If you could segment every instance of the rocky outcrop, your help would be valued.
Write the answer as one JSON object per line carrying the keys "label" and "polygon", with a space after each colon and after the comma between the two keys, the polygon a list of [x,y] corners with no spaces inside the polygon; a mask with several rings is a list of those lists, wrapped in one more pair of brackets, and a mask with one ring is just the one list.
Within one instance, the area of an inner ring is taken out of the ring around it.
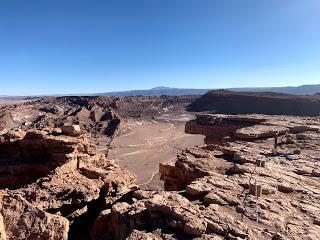
{"label": "rocky outcrop", "polygon": [[[48,216],[44,223],[39,222],[40,226],[49,228],[58,226],[51,226],[50,218],[54,219],[49,213],[65,217],[72,223],[81,216],[90,215],[93,203],[99,201],[101,207],[109,205],[131,190],[134,185],[135,176],[128,171],[119,167],[111,160],[106,159],[104,154],[97,154],[96,147],[90,142],[88,134],[79,135],[80,128],[76,126],[70,126],[68,131],[58,129],[36,130],[29,131],[23,134],[21,130],[17,131],[21,134],[9,134],[15,138],[8,138],[8,133],[2,134],[0,145],[1,152],[0,159],[0,182],[1,188],[9,188],[5,197],[6,201],[11,201],[16,205],[18,200],[28,204],[28,207],[36,209],[40,215]],[[30,230],[30,235],[21,235],[15,230],[5,229],[6,234],[12,236],[8,239],[33,239],[34,235],[42,239],[68,239],[59,237],[57,229],[53,229],[51,235],[41,235],[41,231],[36,228]],[[30,219],[30,224],[21,219],[16,219],[17,228],[32,228],[32,223],[41,219],[33,213],[34,220]],[[2,208],[3,222],[5,226],[11,224],[11,220],[6,217],[10,208]],[[68,232],[69,224],[67,220],[65,229],[61,228],[65,236]]]}
{"label": "rocky outcrop", "polygon": [[318,131],[319,129],[318,120],[311,118],[283,116],[248,115],[232,115],[198,114],[196,119],[186,123],[185,129],[186,133],[195,134],[201,134],[206,136],[205,141],[206,143],[215,144],[215,143],[219,144],[232,141],[239,140],[251,141],[269,138],[286,134],[287,133],[298,133],[308,131]]}
{"label": "rocky outcrop", "polygon": [[[117,204],[109,211],[102,212],[95,224],[92,233],[94,239],[108,239],[109,236],[113,239],[124,239],[129,235],[129,239],[134,239],[133,236],[138,235],[154,237],[160,239],[166,235],[172,239],[176,239],[173,235],[180,232],[179,237],[185,239],[191,237],[193,238],[206,236],[209,239],[219,239],[220,234],[226,235],[230,238],[240,237],[247,238],[251,237],[251,232],[244,224],[233,225],[232,218],[225,213],[216,205],[211,205],[207,207],[201,206],[194,204],[184,197],[177,193],[171,192],[158,192],[148,193],[139,191],[134,194],[139,200],[131,205],[127,203],[121,203]],[[156,231],[153,233],[138,233],[130,234],[133,229],[150,229]],[[165,230],[166,234],[161,233],[161,231],[155,229],[160,229]],[[114,234],[112,235],[100,235],[104,230],[106,234]],[[144,195],[149,196],[144,199]],[[111,224],[106,225],[107,221]],[[106,227],[103,229],[102,226]]]}
{"label": "rocky outcrop", "polygon": [[[164,182],[164,186],[166,190],[176,191],[183,190],[193,181],[201,177],[207,176],[214,172],[222,172],[229,168],[231,164],[209,153],[211,151],[202,150],[202,154],[199,154],[199,148],[196,153],[195,149],[187,149],[185,153],[178,154],[176,161],[164,163],[160,163],[159,167],[159,171],[161,174],[161,178]],[[211,158],[211,161],[206,160]]]}
{"label": "rocky outcrop", "polygon": [[201,134],[206,136],[205,142],[216,143],[221,143],[225,137],[234,137],[234,133],[239,129],[256,125],[267,120],[260,116],[247,116],[231,115],[227,117],[223,115],[215,115],[201,114],[197,114],[197,118],[186,123],[185,130],[186,133],[195,134]]}
{"label": "rocky outcrop", "polygon": [[[224,212],[228,212],[228,217],[232,217],[231,226],[224,228],[225,224],[220,222],[214,224],[215,233],[224,239],[230,239],[226,230],[243,223],[251,234],[257,235],[257,230],[261,238],[268,239],[316,239],[320,237],[317,216],[320,212],[320,187],[317,175],[319,158],[317,153],[319,149],[318,140],[320,135],[318,131],[320,123],[318,118],[303,119],[299,118],[286,118],[274,116],[252,126],[237,127],[232,136],[234,140],[226,143],[216,144],[210,144],[194,149],[188,150],[184,153],[179,155],[176,161],[160,166],[160,173],[168,190],[184,190],[181,194],[187,198],[194,205],[201,206],[207,213],[211,206],[218,206]],[[210,133],[217,123],[217,118],[229,120],[229,116],[217,115],[206,115],[206,124],[210,125],[210,118],[212,117]],[[255,186],[261,186],[261,196],[257,201],[255,197],[256,191]],[[274,132],[283,136],[278,137],[276,152],[274,146]],[[237,236],[246,239],[254,239],[253,235]],[[205,238],[207,230],[202,232],[201,238]],[[237,132],[247,137],[237,137]],[[286,126],[284,133],[278,131]],[[260,115],[258,119],[266,117]],[[240,123],[244,118],[240,116]],[[200,116],[202,121],[205,116]],[[235,129],[232,125],[229,129]],[[203,217],[202,222],[207,221]],[[232,115],[233,120],[237,117]],[[205,128],[204,124],[200,125]]]}
{"label": "rocky outcrop", "polygon": [[71,136],[80,136],[81,134],[80,126],[78,125],[63,125],[65,126],[61,126],[61,132],[64,134]]}
{"label": "rocky outcrop", "polygon": [[[11,138],[7,140],[8,133],[1,136],[0,145],[0,160],[1,164],[0,169],[1,174],[0,181],[0,188],[17,188],[30,183],[49,174],[53,170],[67,163],[75,170],[77,159],[84,158],[90,156],[90,143],[86,140],[79,139],[68,136],[52,136],[49,131],[32,130],[26,133],[20,130],[20,137]],[[15,131],[16,134],[19,131]]]}
{"label": "rocky outcrop", "polygon": [[283,135],[289,132],[290,131],[288,128],[280,126],[256,125],[254,126],[248,127],[236,130],[235,135],[236,138],[243,140],[250,140],[263,139],[267,138],[274,137],[277,135]]}
{"label": "rocky outcrop", "polygon": [[18,195],[7,193],[0,193],[0,240],[14,240],[37,239],[60,240],[68,240],[69,222],[66,218],[59,216],[50,214],[39,209]]}
{"label": "rocky outcrop", "polygon": [[[268,136],[248,138],[238,138],[228,142],[219,144],[209,144],[193,148],[189,148],[178,154],[176,161],[160,164],[159,170],[167,191],[135,191],[126,198],[119,201],[110,208],[102,211],[96,219],[91,232],[93,239],[255,239],[258,234],[260,239],[319,239],[319,234],[320,188],[318,176],[318,139],[320,135],[316,130],[320,123],[316,118],[306,120],[311,125],[303,125],[307,122],[291,119],[290,122],[284,123],[282,117],[273,117],[269,119],[264,116],[244,116],[239,119],[233,118],[236,124],[233,131],[241,130],[255,126],[263,126],[260,132],[277,132],[279,136],[276,151],[274,149],[274,135]],[[243,119],[254,119],[249,123],[239,127]],[[287,130],[280,135],[278,130],[283,128],[285,123]],[[270,125],[270,130],[266,127],[271,119],[274,125]],[[211,127],[218,122],[213,119]],[[219,115],[214,117],[220,118],[227,117]],[[207,120],[214,116],[208,115]],[[252,134],[250,130],[247,134]]]}

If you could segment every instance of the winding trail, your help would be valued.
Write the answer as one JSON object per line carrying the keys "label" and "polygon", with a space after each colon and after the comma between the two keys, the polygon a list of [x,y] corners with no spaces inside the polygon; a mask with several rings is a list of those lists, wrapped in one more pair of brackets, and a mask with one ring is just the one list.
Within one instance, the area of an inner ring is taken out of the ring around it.
{"label": "winding trail", "polygon": [[[159,173],[159,169],[154,172],[152,174],[149,180],[141,184],[138,185],[140,186],[144,186],[148,184],[153,181],[153,179],[155,175],[155,174]],[[163,163],[167,163],[175,159],[176,158],[170,158],[172,159],[163,162]]]}
{"label": "winding trail", "polygon": [[154,172],[153,172],[150,178],[147,182],[140,184],[139,183],[140,188],[141,186],[145,186],[151,182],[152,182],[155,175],[156,174],[160,171],[158,170]]}

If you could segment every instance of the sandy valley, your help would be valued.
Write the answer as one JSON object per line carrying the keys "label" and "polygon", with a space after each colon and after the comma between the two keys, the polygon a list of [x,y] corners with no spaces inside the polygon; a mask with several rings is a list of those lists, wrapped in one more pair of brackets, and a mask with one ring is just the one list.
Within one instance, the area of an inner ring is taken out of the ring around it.
{"label": "sandy valley", "polygon": [[203,135],[194,135],[186,134],[184,130],[186,120],[194,117],[190,114],[177,114],[179,115],[161,116],[155,120],[147,121],[128,120],[124,127],[126,133],[114,138],[109,151],[109,157],[114,158],[119,165],[131,171],[137,175],[137,184],[139,184],[142,189],[157,190],[163,189],[163,182],[160,181],[158,171],[159,167],[159,163],[164,162],[171,161],[176,158],[177,153],[187,147],[192,147],[198,145],[202,145],[204,137]]}

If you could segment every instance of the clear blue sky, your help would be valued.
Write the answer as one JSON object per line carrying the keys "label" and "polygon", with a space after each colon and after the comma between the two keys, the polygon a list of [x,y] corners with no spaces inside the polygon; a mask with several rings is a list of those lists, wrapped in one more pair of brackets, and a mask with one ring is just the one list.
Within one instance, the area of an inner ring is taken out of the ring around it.
{"label": "clear blue sky", "polygon": [[11,0],[0,2],[0,94],[18,95],[62,93],[84,93],[134,89],[147,89],[158,85],[174,87],[195,88],[212,88],[260,86],[278,86],[320,83],[320,0],[139,0],[103,0],[99,1],[67,0]]}

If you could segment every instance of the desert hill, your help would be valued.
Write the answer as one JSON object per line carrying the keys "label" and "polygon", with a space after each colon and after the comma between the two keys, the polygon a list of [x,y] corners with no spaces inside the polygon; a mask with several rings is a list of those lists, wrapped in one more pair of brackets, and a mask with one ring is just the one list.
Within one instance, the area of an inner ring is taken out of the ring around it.
{"label": "desert hill", "polygon": [[260,87],[254,88],[255,87],[247,88],[232,88],[228,89],[228,90],[240,92],[273,92],[286,94],[301,95],[312,95],[320,91],[320,84],[314,84],[312,85],[290,86],[282,87]]}
{"label": "desert hill", "polygon": [[189,107],[189,111],[199,112],[204,111],[227,114],[247,114],[256,113],[274,115],[286,115],[305,116],[303,115],[312,116],[318,116],[320,111],[320,98],[315,96],[301,96],[268,92],[255,93],[253,92],[234,92],[222,90],[210,91],[192,103]]}
{"label": "desert hill", "polygon": [[124,96],[159,96],[163,95],[172,96],[193,95],[201,95],[206,93],[209,89],[191,89],[177,88],[173,88],[161,86],[146,90],[135,90],[125,91],[113,92],[99,93],[94,95],[109,96],[121,97]]}

